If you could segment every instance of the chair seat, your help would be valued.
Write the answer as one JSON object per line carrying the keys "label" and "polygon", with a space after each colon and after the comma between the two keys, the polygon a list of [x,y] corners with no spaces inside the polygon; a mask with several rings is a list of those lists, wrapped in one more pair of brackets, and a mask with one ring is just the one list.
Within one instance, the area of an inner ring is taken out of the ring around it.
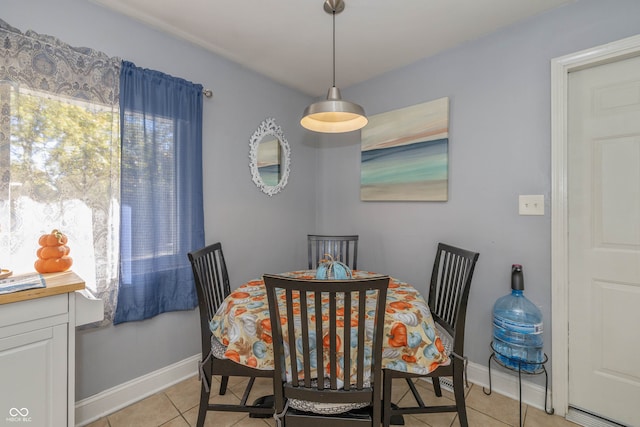
{"label": "chair seat", "polygon": [[327,403],[313,402],[295,399],[288,399],[289,407],[306,412],[312,412],[318,414],[326,415],[341,414],[356,409],[364,408],[370,405],[367,403]]}
{"label": "chair seat", "polygon": [[450,356],[452,354],[454,346],[454,340],[452,336],[435,321],[435,327],[437,334],[440,338],[444,347],[446,356]]}
{"label": "chair seat", "polygon": [[211,352],[212,356],[218,359],[225,359],[225,355],[227,348],[227,347],[222,344],[216,337],[212,335],[211,338]]}
{"label": "chair seat", "polygon": [[[291,398],[289,398],[288,403],[289,407],[302,411],[325,415],[339,414],[351,411],[351,410],[363,408],[369,406],[368,402],[357,403],[353,402],[341,403],[333,403],[315,402]],[[330,389],[330,380],[325,377],[325,387]],[[317,379],[311,381],[313,388],[317,387]],[[369,386],[369,384],[365,384],[365,388]]]}

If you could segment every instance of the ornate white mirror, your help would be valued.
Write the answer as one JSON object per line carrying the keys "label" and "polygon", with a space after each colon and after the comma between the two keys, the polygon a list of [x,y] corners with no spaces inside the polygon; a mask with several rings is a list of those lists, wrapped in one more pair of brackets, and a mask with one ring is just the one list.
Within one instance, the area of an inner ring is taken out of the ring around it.
{"label": "ornate white mirror", "polygon": [[290,147],[280,127],[273,118],[268,118],[263,121],[259,127],[253,134],[250,139],[250,165],[253,181],[261,191],[270,196],[278,193],[286,186],[290,170]]}

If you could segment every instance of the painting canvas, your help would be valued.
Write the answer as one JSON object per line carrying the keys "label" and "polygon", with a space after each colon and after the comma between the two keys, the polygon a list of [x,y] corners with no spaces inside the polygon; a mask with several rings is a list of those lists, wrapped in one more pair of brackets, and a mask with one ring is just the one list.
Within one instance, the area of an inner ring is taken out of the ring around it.
{"label": "painting canvas", "polygon": [[376,115],[369,118],[369,122],[361,132],[361,201],[448,201],[448,155],[449,99],[445,97],[440,99]]}

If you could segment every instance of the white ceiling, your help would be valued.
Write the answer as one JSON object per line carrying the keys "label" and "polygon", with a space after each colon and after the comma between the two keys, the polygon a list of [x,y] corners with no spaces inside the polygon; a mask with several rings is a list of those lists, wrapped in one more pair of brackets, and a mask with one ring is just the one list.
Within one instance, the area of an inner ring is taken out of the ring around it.
{"label": "white ceiling", "polygon": [[[276,81],[315,96],[325,95],[332,82],[332,17],[323,10],[324,0],[277,0],[90,0],[96,3],[141,21],[151,26],[189,41],[269,77]],[[532,16],[578,0],[346,0],[345,10],[336,16],[336,87],[344,88],[477,38]]]}

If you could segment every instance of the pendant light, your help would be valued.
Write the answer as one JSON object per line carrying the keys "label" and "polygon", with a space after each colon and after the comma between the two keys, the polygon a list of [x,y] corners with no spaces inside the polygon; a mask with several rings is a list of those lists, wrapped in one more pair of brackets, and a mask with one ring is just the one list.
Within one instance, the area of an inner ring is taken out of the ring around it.
{"label": "pendant light", "polygon": [[340,91],[335,84],[335,15],[343,11],[345,7],[344,0],[326,0],[324,4],[324,10],[333,16],[333,86],[329,89],[326,100],[320,101],[312,104],[307,107],[300,122],[303,127],[312,131],[324,133],[340,133],[353,131],[363,128],[368,122],[364,110],[360,105],[341,99]]}

